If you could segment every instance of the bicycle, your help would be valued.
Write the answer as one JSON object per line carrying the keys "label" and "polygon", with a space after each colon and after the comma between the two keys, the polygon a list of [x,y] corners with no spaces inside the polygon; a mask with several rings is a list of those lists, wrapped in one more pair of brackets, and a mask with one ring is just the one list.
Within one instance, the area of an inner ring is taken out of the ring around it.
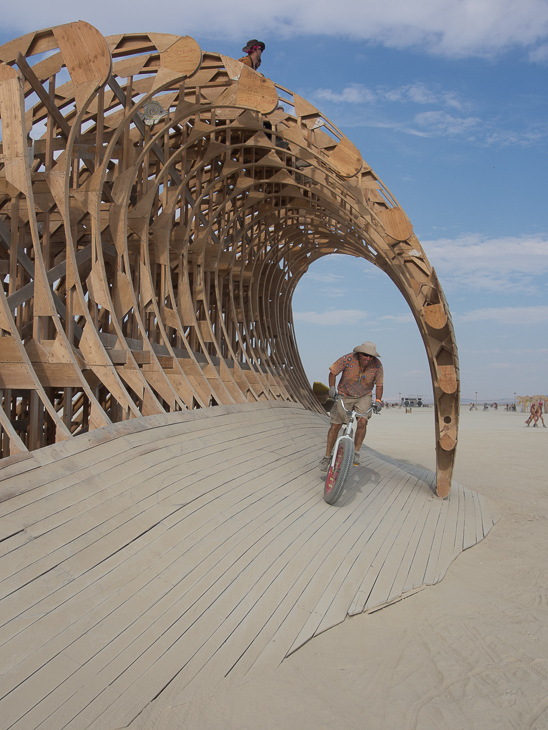
{"label": "bicycle", "polygon": [[[338,437],[334,447],[330,465],[327,474],[324,490],[324,498],[325,502],[331,505],[335,504],[341,494],[353,461],[355,448],[354,443],[355,434],[359,417],[366,417],[369,412],[375,411],[373,405],[364,413],[359,413],[353,409],[349,410],[345,408],[343,401],[341,400],[341,404],[346,413],[350,416],[349,422],[343,425],[342,434]],[[335,400],[340,399],[340,395],[336,395]]]}

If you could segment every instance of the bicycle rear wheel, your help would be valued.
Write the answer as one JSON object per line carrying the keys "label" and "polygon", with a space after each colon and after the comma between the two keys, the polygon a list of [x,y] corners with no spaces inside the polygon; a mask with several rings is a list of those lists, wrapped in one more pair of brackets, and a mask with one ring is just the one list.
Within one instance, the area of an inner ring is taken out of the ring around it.
{"label": "bicycle rear wheel", "polygon": [[338,443],[337,450],[334,462],[329,468],[324,489],[324,499],[328,504],[333,505],[339,498],[341,494],[351,466],[353,462],[354,452],[354,442],[350,437],[346,436],[341,438]]}

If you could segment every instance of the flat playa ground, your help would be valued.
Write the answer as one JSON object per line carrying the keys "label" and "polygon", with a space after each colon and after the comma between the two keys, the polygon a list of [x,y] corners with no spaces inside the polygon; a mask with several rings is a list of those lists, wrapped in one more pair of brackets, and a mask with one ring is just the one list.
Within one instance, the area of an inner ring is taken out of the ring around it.
{"label": "flat playa ground", "polygon": [[[213,730],[321,730],[507,730],[548,730],[548,428],[524,426],[527,414],[498,411],[471,411],[464,405],[461,416],[455,480],[485,496],[500,519],[484,541],[459,556],[441,582],[377,612],[354,617],[309,642],[279,666],[238,686],[228,680],[220,687],[205,687],[179,714],[177,728]],[[401,461],[433,469],[435,465],[433,408],[424,408],[406,414],[403,409],[389,409],[373,419],[366,440],[367,446]]]}

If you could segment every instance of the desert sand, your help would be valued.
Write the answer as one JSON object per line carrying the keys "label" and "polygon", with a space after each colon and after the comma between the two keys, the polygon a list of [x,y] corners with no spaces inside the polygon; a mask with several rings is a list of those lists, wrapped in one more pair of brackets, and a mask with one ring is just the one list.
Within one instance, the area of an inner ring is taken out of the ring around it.
{"label": "desert sand", "polygon": [[[467,730],[548,729],[548,546],[546,524],[548,513],[548,429],[524,427],[525,414],[503,411],[471,411],[463,407],[454,479],[486,497],[500,518],[485,540],[459,556],[440,583],[376,612],[354,617],[314,639],[282,662],[280,666],[239,685],[227,679],[219,685],[203,686],[193,699],[171,714],[173,727],[199,730],[321,730]],[[432,408],[406,412],[391,408],[373,421],[366,440],[367,446],[401,461],[434,469],[435,463]]]}

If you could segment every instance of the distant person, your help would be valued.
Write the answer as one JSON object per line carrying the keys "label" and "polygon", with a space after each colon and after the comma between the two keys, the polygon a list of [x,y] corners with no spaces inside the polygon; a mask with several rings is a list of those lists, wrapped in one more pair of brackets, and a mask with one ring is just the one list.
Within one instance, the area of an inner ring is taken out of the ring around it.
{"label": "distant person", "polygon": [[534,420],[536,409],[536,403],[532,401],[530,408],[530,413],[528,418],[525,422],[526,426],[529,427],[531,422]]}
{"label": "distant person", "polygon": [[534,422],[534,427],[538,427],[538,423],[539,419],[542,423],[542,426],[546,428],[543,417],[543,401],[539,401],[535,409]]}
{"label": "distant person", "polygon": [[257,39],[251,39],[242,50],[246,55],[239,59],[240,62],[246,65],[254,70],[258,70],[261,64],[262,53],[265,49],[265,44]]}
{"label": "distant person", "polygon": [[[339,358],[329,369],[329,396],[334,399],[337,394],[342,398],[342,403],[347,410],[355,409],[358,413],[365,413],[372,406],[372,392],[374,386],[376,399],[373,408],[378,414],[382,408],[383,380],[383,368],[374,342],[365,342],[354,348],[353,352]],[[341,427],[350,420],[338,399],[330,410],[330,418],[331,424],[328,432],[325,456],[321,460],[319,464],[320,471],[328,471],[332,452]],[[359,451],[366,434],[368,420],[371,416],[371,412],[365,417],[359,418],[355,437],[355,447],[354,464],[359,466],[360,460]],[[337,389],[335,380],[339,374],[342,374]]]}

